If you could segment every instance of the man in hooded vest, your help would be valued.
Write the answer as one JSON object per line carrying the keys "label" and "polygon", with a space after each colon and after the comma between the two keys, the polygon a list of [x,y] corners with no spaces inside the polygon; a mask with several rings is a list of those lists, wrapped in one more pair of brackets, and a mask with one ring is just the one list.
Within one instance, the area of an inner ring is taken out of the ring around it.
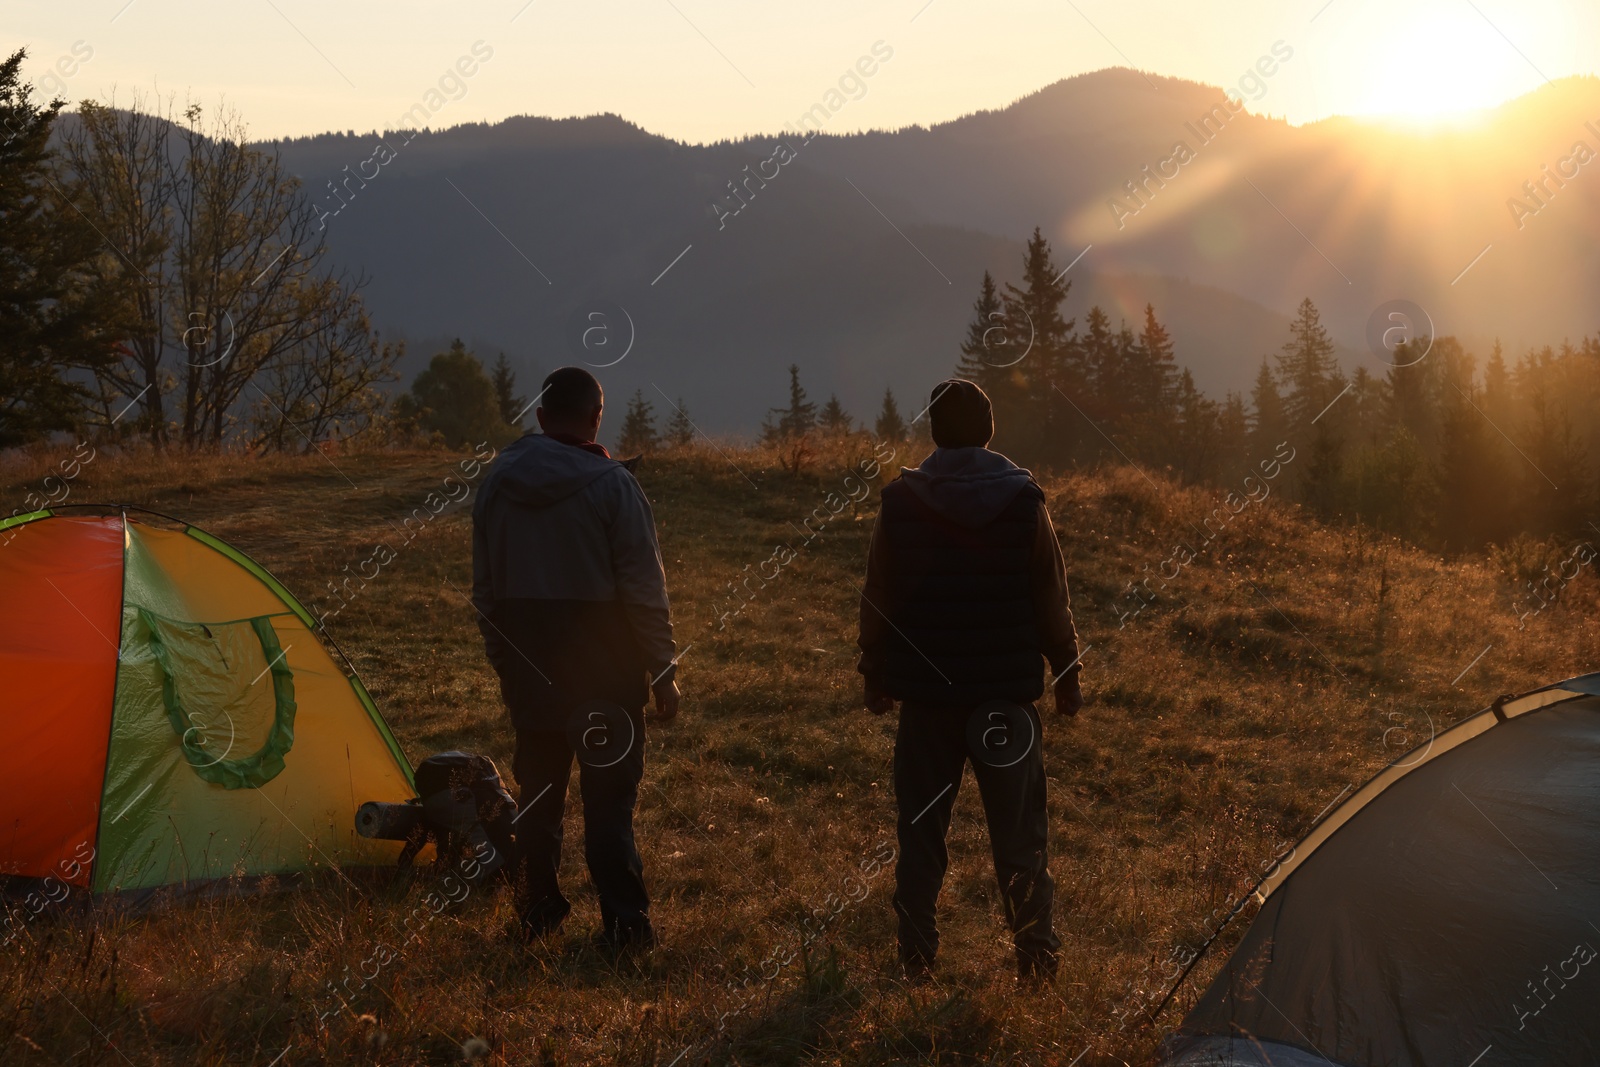
{"label": "man in hooded vest", "polygon": [[868,711],[882,715],[901,703],[894,757],[899,852],[894,899],[900,958],[909,979],[926,978],[937,955],[936,902],[948,863],[946,837],[965,766],[970,759],[984,806],[1006,918],[1014,935],[1019,979],[1047,983],[1055,976],[1060,943],[1052,927],[1053,882],[1048,867],[1046,785],[1037,702],[1043,697],[1048,659],[1057,713],[1072,717],[1083,704],[1078,650],[1061,553],[1041,489],[1028,471],[986,447],[994,432],[988,395],[973,382],[953,378],[936,386],[928,412],[936,450],[882,490],[860,609],[860,662]]}

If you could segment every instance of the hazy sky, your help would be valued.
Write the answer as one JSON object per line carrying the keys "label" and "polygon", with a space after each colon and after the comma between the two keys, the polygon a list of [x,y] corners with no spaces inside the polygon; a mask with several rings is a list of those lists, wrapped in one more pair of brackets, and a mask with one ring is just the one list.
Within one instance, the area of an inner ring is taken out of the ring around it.
{"label": "hazy sky", "polygon": [[[766,0],[624,0],[581,3],[531,0],[437,3],[397,0],[5,0],[0,47],[30,49],[29,75],[74,100],[156,89],[211,102],[223,97],[239,109],[257,138],[389,126],[435,89],[433,127],[520,114],[564,116],[613,111],[652,131],[692,142],[774,130],[812,106],[878,41],[893,52],[829,126],[838,131],[934,123],[980,108],[999,107],[1058,79],[1108,66],[1125,65],[1225,86],[1234,85],[1280,40],[1294,52],[1249,106],[1300,123],[1334,114],[1423,113],[1493,104],[1568,74],[1600,72],[1600,3],[1591,0],[1141,0],[813,0],[804,4]],[[451,74],[459,60],[472,75]]]}

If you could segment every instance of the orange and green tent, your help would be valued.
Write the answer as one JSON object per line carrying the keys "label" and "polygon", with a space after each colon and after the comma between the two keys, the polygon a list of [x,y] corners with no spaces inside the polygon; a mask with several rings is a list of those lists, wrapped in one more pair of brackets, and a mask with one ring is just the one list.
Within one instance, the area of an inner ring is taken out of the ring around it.
{"label": "orange and green tent", "polygon": [[37,511],[0,523],[0,877],[55,880],[101,893],[141,891],[312,869],[393,863],[401,844],[357,836],[355,810],[367,800],[401,802],[414,797],[410,766],[358,678],[334,662],[310,614],[275,578],[245,554],[198,528],[120,509],[87,507]]}

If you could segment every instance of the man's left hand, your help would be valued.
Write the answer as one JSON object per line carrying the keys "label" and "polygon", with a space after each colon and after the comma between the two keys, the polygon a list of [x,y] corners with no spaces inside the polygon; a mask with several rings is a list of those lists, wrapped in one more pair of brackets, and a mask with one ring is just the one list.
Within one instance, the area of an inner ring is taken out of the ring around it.
{"label": "man's left hand", "polygon": [[1080,685],[1078,672],[1074,671],[1063,675],[1054,683],[1053,690],[1056,713],[1066,717],[1075,717],[1078,711],[1086,704]]}
{"label": "man's left hand", "polygon": [[674,680],[666,680],[653,687],[655,710],[649,717],[652,721],[665,722],[675,719],[679,710],[680,692]]}
{"label": "man's left hand", "polygon": [[895,705],[894,698],[878,692],[869,683],[864,685],[864,705],[869,712],[875,715],[883,715],[893,710]]}

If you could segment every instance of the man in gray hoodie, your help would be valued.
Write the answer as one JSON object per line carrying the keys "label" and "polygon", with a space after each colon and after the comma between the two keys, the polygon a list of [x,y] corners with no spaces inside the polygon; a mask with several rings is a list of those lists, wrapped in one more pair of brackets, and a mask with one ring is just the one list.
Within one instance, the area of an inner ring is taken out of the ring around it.
{"label": "man in gray hoodie", "polygon": [[647,948],[655,943],[641,861],[634,841],[633,816],[644,759],[644,707],[653,691],[656,720],[670,720],[678,711],[675,653],[663,568],[651,508],[631,471],[596,443],[604,399],[599,381],[582,368],[562,368],[546,378],[535,415],[544,433],[525,435],[499,453],[481,487],[473,508],[474,601],[489,660],[496,670],[517,739],[513,770],[523,796],[516,824],[523,935],[532,938],[557,930],[571,909],[557,882],[566,794],[574,755],[579,762],[587,864],[601,902],[603,943],[617,949]]}
{"label": "man in gray hoodie", "polygon": [[1072,717],[1083,705],[1078,651],[1060,549],[1040,488],[1028,471],[986,447],[993,434],[992,406],[981,388],[969,381],[951,378],[935,388],[929,412],[935,451],[882,490],[860,609],[860,663],[867,709],[881,715],[902,701],[893,759],[899,850],[894,901],[901,961],[909,978],[920,979],[932,969],[938,946],[936,903],[947,865],[946,837],[957,792],[969,756],[983,801],[1006,917],[1013,932],[1020,979],[1046,982],[1054,977],[1060,943],[1052,928],[1053,882],[1048,869],[1046,798],[1040,721],[1035,704],[1043,695],[1045,659],[1050,663],[1057,712]]}

